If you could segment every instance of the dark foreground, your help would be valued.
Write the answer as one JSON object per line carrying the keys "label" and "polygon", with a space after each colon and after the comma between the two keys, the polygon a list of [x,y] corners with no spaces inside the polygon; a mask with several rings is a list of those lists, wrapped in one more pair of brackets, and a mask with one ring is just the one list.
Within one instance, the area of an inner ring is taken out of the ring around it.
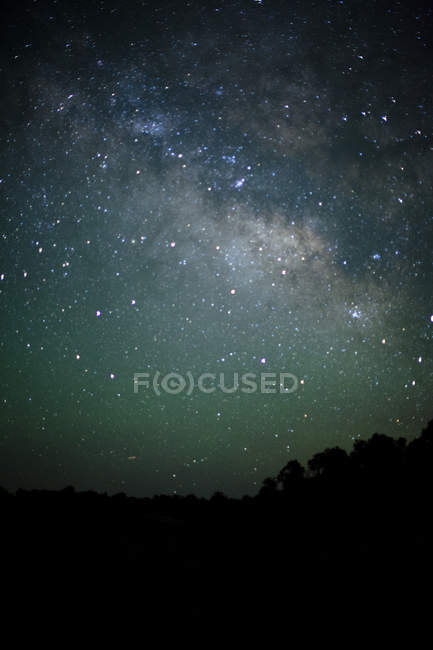
{"label": "dark foreground", "polygon": [[57,606],[73,618],[85,612],[105,611],[105,620],[128,611],[131,625],[154,625],[157,621],[169,624],[202,624],[219,627],[233,621],[250,627],[273,621],[294,627],[307,620],[312,627],[324,625],[339,628],[344,621],[364,629],[375,622],[393,627],[409,620],[423,623],[431,609],[433,530],[431,511],[433,439],[431,423],[411,445],[379,436],[359,445],[349,456],[340,450],[329,450],[312,458],[308,479],[298,464],[290,462],[275,479],[267,479],[259,495],[236,500],[217,494],[211,499],[158,496],[151,499],[129,498],[122,494],[111,497],[67,488],[59,492],[19,490],[16,495],[0,492],[2,531],[2,583],[9,599],[24,611],[36,611],[42,604],[51,616]]}

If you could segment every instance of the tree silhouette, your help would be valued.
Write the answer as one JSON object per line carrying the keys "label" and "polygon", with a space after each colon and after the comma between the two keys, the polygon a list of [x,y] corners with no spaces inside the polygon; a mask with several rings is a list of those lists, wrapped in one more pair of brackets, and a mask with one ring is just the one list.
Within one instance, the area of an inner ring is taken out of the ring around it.
{"label": "tree silhouette", "polygon": [[309,468],[314,477],[330,480],[342,480],[348,476],[350,467],[350,461],[346,451],[338,447],[324,449],[325,450],[314,455],[312,459],[308,462]]}
{"label": "tree silhouette", "polygon": [[225,503],[228,499],[228,497],[221,491],[216,491],[212,496],[210,500],[212,503],[220,505],[221,504]]}
{"label": "tree silhouette", "polygon": [[279,473],[277,478],[277,482],[283,491],[287,491],[293,484],[293,482],[298,481],[304,478],[305,470],[303,466],[296,460],[291,460],[285,465]]}
{"label": "tree silhouette", "polygon": [[353,450],[350,455],[353,471],[358,475],[377,480],[382,479],[388,479],[402,474],[405,464],[405,457],[406,441],[402,438],[396,440],[386,435],[375,433],[368,441],[360,440],[355,442]]}
{"label": "tree silhouette", "polygon": [[269,477],[265,478],[262,484],[259,494],[266,497],[275,495],[275,494],[277,490],[277,481],[275,478]]}
{"label": "tree silhouette", "polygon": [[410,477],[419,481],[431,481],[433,477],[433,419],[428,424],[422,431],[420,437],[412,441],[407,447],[406,460],[407,458],[407,467]]}

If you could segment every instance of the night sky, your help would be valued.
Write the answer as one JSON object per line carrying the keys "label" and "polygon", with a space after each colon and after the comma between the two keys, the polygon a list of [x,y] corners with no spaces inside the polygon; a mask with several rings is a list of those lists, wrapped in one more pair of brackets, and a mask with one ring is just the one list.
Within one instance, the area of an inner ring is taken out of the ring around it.
{"label": "night sky", "polygon": [[[413,439],[432,416],[433,244],[433,10],[401,2],[282,2],[230,1],[222,2],[19,2],[3,13],[1,46],[0,215],[1,386],[0,483],[8,489],[74,487],[142,496],[163,493],[209,495],[219,489],[232,496],[256,493],[265,477],[276,474],[290,458],[305,462],[315,453],[335,444],[350,450],[354,440],[379,432]],[[134,373],[193,375],[224,373],[224,386],[234,386],[234,373],[293,373],[297,379],[297,390],[262,393],[186,390],[172,394],[142,386],[134,393]]]}

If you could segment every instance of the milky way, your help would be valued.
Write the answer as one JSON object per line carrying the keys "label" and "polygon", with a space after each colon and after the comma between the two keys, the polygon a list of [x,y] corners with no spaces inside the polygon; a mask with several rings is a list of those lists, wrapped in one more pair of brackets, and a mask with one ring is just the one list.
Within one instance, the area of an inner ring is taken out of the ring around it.
{"label": "milky way", "polygon": [[[3,87],[0,166],[1,216],[0,268],[2,381],[1,479],[6,488],[74,486],[141,495],[158,492],[252,494],[291,457],[304,461],[328,445],[350,448],[355,439],[380,431],[396,437],[416,435],[431,416],[433,304],[432,233],[432,10],[370,2],[286,3],[262,1],[215,3],[76,3],[73,8],[48,2],[27,3],[19,16],[11,10],[3,29],[1,64]],[[235,373],[294,373],[298,390],[288,393],[199,392],[156,395],[151,387],[134,392],[134,373],[224,374],[230,386]]]}

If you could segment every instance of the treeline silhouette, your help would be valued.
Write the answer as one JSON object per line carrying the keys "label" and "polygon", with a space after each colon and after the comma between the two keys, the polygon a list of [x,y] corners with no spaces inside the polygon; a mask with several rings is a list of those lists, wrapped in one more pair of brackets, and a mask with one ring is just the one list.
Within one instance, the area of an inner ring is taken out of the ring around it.
{"label": "treeline silhouette", "polygon": [[432,580],[432,548],[433,419],[415,440],[410,442],[375,433],[369,440],[357,440],[350,453],[334,446],[314,455],[305,469],[296,459],[288,462],[275,477],[266,478],[258,494],[234,500],[217,491],[210,499],[176,495],[141,498],[76,491],[71,486],[59,491],[19,489],[14,495],[0,488],[3,575],[18,584],[37,585],[50,580],[54,590],[90,583],[98,598],[131,597],[131,581],[139,588],[148,616],[167,615],[184,620],[211,620],[219,610],[222,617],[292,615],[303,608],[329,613],[336,606],[346,617],[363,608],[406,607],[415,606],[420,613],[425,605],[422,586]]}

